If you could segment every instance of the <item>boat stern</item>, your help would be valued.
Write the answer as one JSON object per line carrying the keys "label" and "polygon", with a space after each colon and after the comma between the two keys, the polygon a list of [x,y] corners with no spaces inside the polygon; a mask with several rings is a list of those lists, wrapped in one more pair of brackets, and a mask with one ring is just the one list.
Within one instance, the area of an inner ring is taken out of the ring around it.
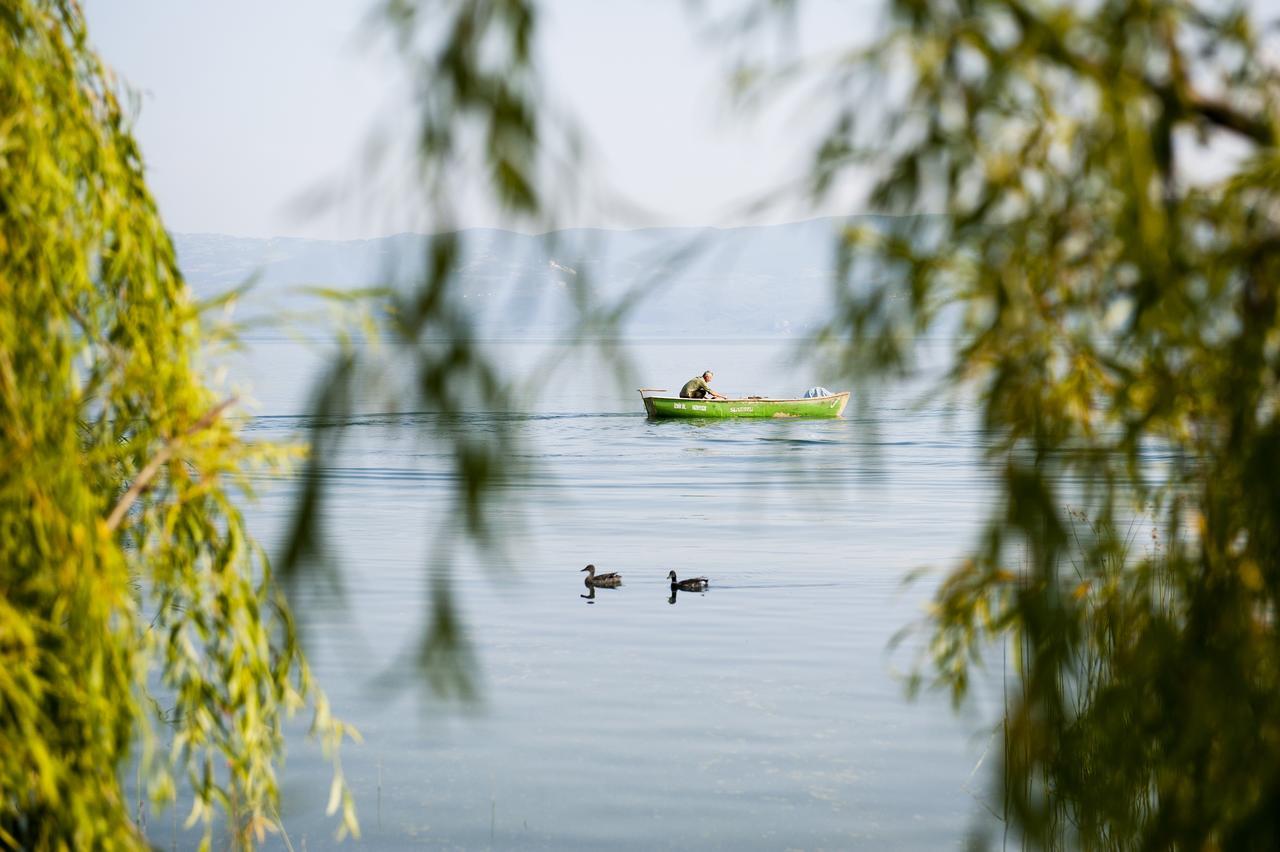
{"label": "boat stern", "polygon": [[665,393],[666,389],[646,388],[637,389],[641,396],[645,407],[646,415],[651,418],[658,417],[656,406],[649,395],[651,393]]}

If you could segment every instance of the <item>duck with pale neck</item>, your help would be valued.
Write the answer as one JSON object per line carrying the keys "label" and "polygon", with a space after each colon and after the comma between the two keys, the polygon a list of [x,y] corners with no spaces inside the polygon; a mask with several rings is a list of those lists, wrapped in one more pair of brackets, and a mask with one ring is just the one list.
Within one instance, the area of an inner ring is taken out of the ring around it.
{"label": "duck with pale neck", "polygon": [[588,564],[581,572],[587,572],[587,577],[583,579],[585,585],[591,587],[599,587],[612,588],[621,585],[621,575],[615,572],[596,574],[596,567],[592,564]]}

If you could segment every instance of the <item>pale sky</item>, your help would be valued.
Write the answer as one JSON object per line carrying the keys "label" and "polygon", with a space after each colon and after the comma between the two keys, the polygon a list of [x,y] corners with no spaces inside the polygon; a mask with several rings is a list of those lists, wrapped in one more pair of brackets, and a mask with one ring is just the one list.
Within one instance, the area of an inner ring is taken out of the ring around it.
{"label": "pale sky", "polygon": [[[153,189],[170,230],[268,237],[361,238],[432,227],[401,210],[391,192],[350,190],[375,127],[402,139],[411,131],[399,86],[401,71],[387,52],[362,37],[372,4],[366,0],[224,0],[214,3],[185,0],[87,0],[90,37],[106,61],[142,95],[137,130]],[[820,210],[796,202],[748,212],[748,203],[789,184],[805,171],[806,158],[830,110],[785,105],[749,119],[732,109],[727,96],[728,54],[722,40],[707,40],[686,3],[670,0],[547,0],[538,49],[551,99],[578,120],[590,142],[591,165],[582,172],[593,201],[563,217],[559,224],[610,227],[665,225],[728,225],[790,221],[821,215],[859,212],[860,183],[855,180]],[[808,0],[789,51],[813,57],[868,39],[877,20],[878,0]],[[489,206],[463,197],[460,226],[505,225]],[[1254,0],[1255,9],[1272,19],[1280,0]],[[320,203],[315,193],[337,187],[337,196]]]}
{"label": "pale sky", "polygon": [[[420,223],[392,212],[393,203],[370,213],[368,199],[312,202],[314,192],[351,177],[376,124],[404,135],[409,129],[397,99],[399,70],[388,53],[361,36],[371,3],[351,0],[198,3],[145,0],[88,0],[90,37],[106,61],[142,96],[137,130],[152,186],[170,229],[182,232],[215,232],[246,236],[366,237],[419,228]],[[851,212],[836,205],[822,212],[791,204],[748,215],[746,204],[802,173],[810,144],[821,130],[822,111],[784,108],[752,121],[729,107],[726,52],[706,40],[686,3],[659,0],[552,0],[541,26],[540,52],[551,98],[577,119],[587,135],[594,164],[588,184],[598,190],[606,183],[641,212],[603,200],[573,214],[562,224],[591,226],[720,225],[793,220],[824,212]],[[869,34],[875,0],[824,0],[809,5],[791,49],[818,54]],[[486,226],[503,224],[482,204],[464,204],[462,225]]]}

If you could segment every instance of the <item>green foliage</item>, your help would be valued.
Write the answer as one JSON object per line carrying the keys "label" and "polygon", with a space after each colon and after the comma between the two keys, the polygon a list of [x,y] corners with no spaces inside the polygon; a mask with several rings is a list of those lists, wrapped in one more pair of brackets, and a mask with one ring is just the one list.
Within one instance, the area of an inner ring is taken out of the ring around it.
{"label": "green foliage", "polygon": [[[0,91],[0,293],[0,391],[3,395],[0,569],[0,844],[37,848],[145,845],[118,778],[123,766],[136,759],[143,793],[159,803],[174,798],[179,774],[196,796],[189,823],[204,820],[208,839],[218,809],[227,813],[234,842],[250,845],[277,828],[275,772],[283,753],[280,724],[288,713],[311,702],[314,732],[332,757],[349,729],[335,719],[310,678],[284,598],[260,549],[248,538],[240,509],[251,495],[246,472],[264,465],[279,469],[292,453],[241,439],[223,401],[200,378],[198,349],[226,332],[198,326],[201,307],[192,303],[144,181],[142,163],[109,76],[87,45],[80,8],[71,0],[3,3],[4,50]],[[539,188],[549,138],[570,166],[576,142],[538,110],[531,51],[535,6],[522,0],[393,2],[379,6],[375,27],[390,33],[418,98],[418,179],[432,240],[421,281],[401,290],[356,294],[378,301],[361,334],[380,345],[344,346],[317,390],[303,486],[281,563],[284,585],[325,578],[340,588],[342,571],[324,558],[325,470],[342,448],[344,418],[379,378],[413,364],[416,408],[438,415],[422,439],[448,444],[455,460],[455,511],[438,520],[426,625],[414,658],[438,692],[476,695],[463,626],[454,610],[449,577],[452,550],[463,539],[497,551],[492,501],[522,468],[510,421],[478,431],[464,417],[470,412],[502,413],[513,393],[480,349],[455,287],[459,249],[450,209],[456,175],[478,161],[486,167],[483,191],[504,212],[531,226],[548,225],[546,200]],[[572,291],[585,328],[615,324],[625,308],[594,306],[584,276]],[[342,811],[341,835],[357,830],[353,801],[337,771],[328,812]]]}
{"label": "green foliage", "polygon": [[[952,385],[976,394],[1004,497],[974,552],[946,578],[937,596],[932,649],[941,681],[963,698],[976,659],[1011,634],[1021,677],[1006,720],[1003,789],[1010,817],[1031,845],[1276,846],[1280,837],[1280,653],[1275,624],[1280,585],[1280,362],[1276,82],[1243,11],[1189,0],[889,0],[890,33],[830,79],[856,95],[834,117],[810,182],[818,196],[870,161],[882,175],[873,206],[904,217],[899,228],[847,235],[840,314],[829,330],[856,372],[901,370],[920,331],[958,322]],[[38,847],[142,846],[118,778],[137,740],[149,795],[171,797],[174,771],[187,773],[197,796],[194,820],[225,808],[247,842],[271,825],[282,714],[312,700],[318,733],[332,749],[345,733],[310,680],[284,604],[238,512],[248,466],[282,462],[280,450],[246,444],[197,370],[198,321],[142,177],[141,160],[73,2],[14,0],[0,7],[0,721],[0,843]],[[548,125],[539,109],[531,46],[537,17],[533,0],[392,1],[380,9],[419,88],[419,176],[435,231],[449,231],[450,174],[477,152],[497,206],[527,222],[546,221]],[[409,352],[421,407],[441,415],[431,439],[451,442],[456,462],[456,515],[441,526],[492,543],[491,501],[511,479],[519,449],[509,428],[477,435],[457,413],[501,409],[509,391],[480,351],[454,293],[457,239],[434,240],[422,282],[388,300],[389,351],[346,350],[319,391],[308,473],[283,568],[288,577],[323,559],[324,461],[338,452],[357,386]],[[447,536],[431,586],[431,619],[417,656],[440,688],[470,695],[461,628],[449,601]],[[1143,553],[1128,547],[1128,518],[1151,511],[1162,533]],[[1202,181],[1187,160],[1222,161],[1226,149],[1243,152],[1224,180]],[[749,3],[743,26],[757,25],[787,3]],[[330,806],[355,819],[339,773]]]}
{"label": "green foliage", "polygon": [[[873,199],[878,210],[909,216],[900,229],[848,237],[841,317],[830,329],[858,371],[896,370],[908,363],[914,336],[953,321],[958,325],[950,385],[975,394],[1000,472],[1002,506],[987,522],[980,546],[941,586],[933,622],[939,677],[959,699],[970,685],[973,661],[1008,631],[1016,638],[1023,678],[1007,720],[1004,791],[1012,819],[1033,845],[1274,847],[1280,840],[1280,658],[1275,612],[1280,588],[1280,315],[1280,184],[1276,180],[1277,82],[1244,11],[1213,1],[892,0],[889,35],[848,72],[890,98],[889,108],[858,98],[837,119],[815,165],[815,187],[822,193],[849,167],[873,162],[882,176]],[[1135,555],[1114,531],[1148,510],[1158,518],[1159,546]],[[1092,531],[1082,539],[1074,536],[1065,505],[1083,506]],[[1201,178],[1205,164],[1231,167],[1226,179]]]}
{"label": "green foliage", "polygon": [[[76,3],[11,1],[0,7],[0,494],[0,845],[24,848],[141,848],[146,838],[132,821],[119,774],[131,759],[139,760],[140,794],[162,802],[175,796],[175,776],[185,776],[195,796],[189,822],[204,821],[208,833],[214,807],[234,815],[233,837],[248,842],[274,828],[282,724],[286,715],[309,703],[315,708],[315,730],[332,754],[346,732],[310,679],[288,613],[265,559],[246,533],[240,509],[250,468],[285,461],[285,450],[245,442],[227,415],[234,400],[220,400],[202,378],[197,360],[198,316],[176,266],[173,249],[143,180],[142,162],[109,78],[88,46],[80,9]],[[354,814],[339,773],[335,806],[347,801],[345,828],[355,830]]]}

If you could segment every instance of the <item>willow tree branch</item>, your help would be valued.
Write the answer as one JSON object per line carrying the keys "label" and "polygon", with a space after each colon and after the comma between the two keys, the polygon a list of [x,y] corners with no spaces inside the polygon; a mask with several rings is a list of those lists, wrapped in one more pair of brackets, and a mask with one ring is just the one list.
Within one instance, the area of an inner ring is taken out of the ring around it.
{"label": "willow tree branch", "polygon": [[177,446],[185,439],[209,427],[223,411],[237,401],[235,396],[226,399],[210,410],[179,436],[172,441],[166,441],[164,445],[139,473],[125,493],[116,504],[105,522],[109,531],[115,531],[131,507],[164,465],[173,455]]}
{"label": "willow tree branch", "polygon": [[1192,92],[1185,107],[1194,114],[1219,127],[1231,130],[1252,140],[1263,146],[1269,146],[1275,143],[1275,132],[1271,125],[1239,111],[1227,104],[1204,97]]}

